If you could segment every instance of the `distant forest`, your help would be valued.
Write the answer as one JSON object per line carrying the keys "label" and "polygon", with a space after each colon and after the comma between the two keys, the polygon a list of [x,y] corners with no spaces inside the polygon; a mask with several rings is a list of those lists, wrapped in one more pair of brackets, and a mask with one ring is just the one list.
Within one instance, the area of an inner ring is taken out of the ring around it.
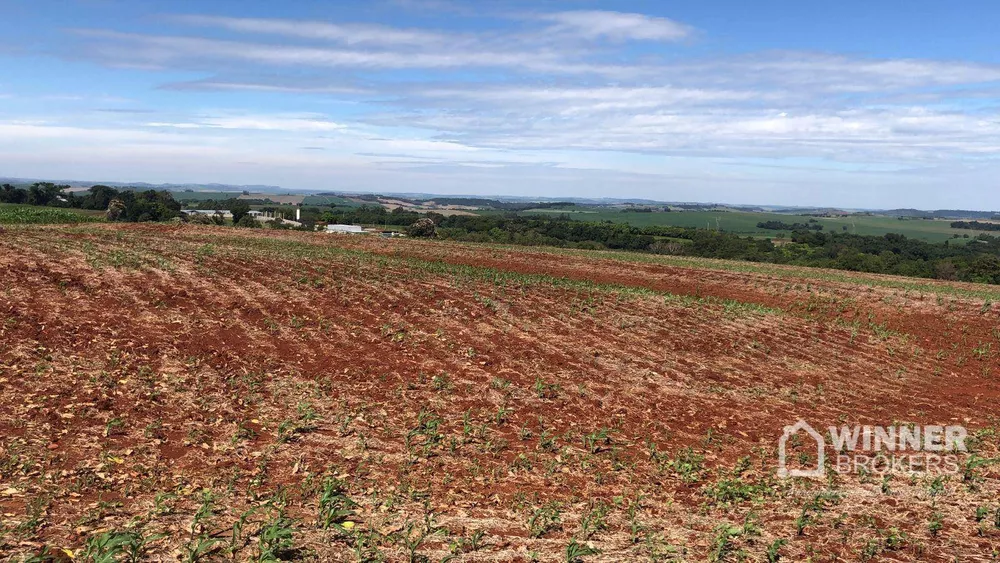
{"label": "distant forest", "polygon": [[955,221],[950,224],[951,228],[962,229],[982,230],[989,231],[1000,231],[1000,223],[993,223],[977,221]]}
{"label": "distant forest", "polygon": [[824,226],[815,220],[811,220],[807,223],[787,223],[782,221],[770,220],[771,221],[758,222],[756,226],[761,229],[790,231],[807,230],[823,230]]}
{"label": "distant forest", "polygon": [[926,211],[914,209],[893,209],[895,210],[882,211],[878,214],[895,217],[909,217],[931,219],[997,219],[1000,215],[994,211],[954,210],[943,209],[943,210]]}

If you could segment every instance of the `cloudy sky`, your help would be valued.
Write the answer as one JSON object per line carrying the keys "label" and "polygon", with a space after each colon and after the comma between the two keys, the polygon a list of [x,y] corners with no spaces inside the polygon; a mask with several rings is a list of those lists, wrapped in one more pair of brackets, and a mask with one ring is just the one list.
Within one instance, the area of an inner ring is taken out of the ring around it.
{"label": "cloudy sky", "polygon": [[843,206],[1000,209],[1000,5],[993,0],[880,2],[718,1],[529,1],[374,0],[369,2],[218,0],[0,0],[4,37],[0,47],[0,176],[122,181],[272,184],[297,189],[600,197],[643,197],[663,200]]}

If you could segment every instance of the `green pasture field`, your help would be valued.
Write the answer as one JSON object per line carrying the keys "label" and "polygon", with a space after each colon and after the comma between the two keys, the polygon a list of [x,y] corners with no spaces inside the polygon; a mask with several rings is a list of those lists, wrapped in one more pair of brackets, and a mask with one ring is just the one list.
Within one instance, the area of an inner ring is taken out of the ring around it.
{"label": "green pasture field", "polygon": [[0,204],[0,224],[52,224],[79,223],[100,221],[105,212],[102,211],[94,211],[74,209],[12,204]]}

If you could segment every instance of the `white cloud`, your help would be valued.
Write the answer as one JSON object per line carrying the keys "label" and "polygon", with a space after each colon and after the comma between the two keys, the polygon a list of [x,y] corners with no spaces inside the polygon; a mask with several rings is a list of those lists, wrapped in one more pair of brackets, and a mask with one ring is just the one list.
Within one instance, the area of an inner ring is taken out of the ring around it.
{"label": "white cloud", "polygon": [[230,129],[272,131],[311,132],[326,132],[343,130],[345,126],[318,116],[232,116],[226,117],[208,118],[191,122],[153,122],[145,123],[147,127],[185,129]]}
{"label": "white cloud", "polygon": [[189,123],[157,122],[151,122],[144,124],[149,127],[162,128],[187,129],[199,129],[206,128],[207,125],[196,123]]}
{"label": "white cloud", "polygon": [[883,92],[896,89],[969,84],[981,84],[1000,81],[1000,65],[984,64],[965,61],[944,61],[920,59],[882,59],[807,52],[774,51],[749,55],[721,58],[670,65],[668,69],[676,76],[705,83],[723,84],[736,82],[744,84],[777,85],[795,89],[807,88],[811,93],[820,90],[842,92]]}
{"label": "white cloud", "polygon": [[646,111],[656,108],[674,108],[762,100],[777,100],[784,96],[775,93],[746,90],[679,88],[668,86],[624,87],[620,86],[584,87],[536,87],[522,86],[506,87],[502,86],[485,88],[433,88],[413,90],[412,94],[424,98],[448,100],[452,104],[483,103],[506,111],[523,112],[530,110],[538,110],[562,116],[613,111]]}
{"label": "white cloud", "polygon": [[[508,32],[509,46],[492,35],[460,38],[469,49],[443,49],[448,37],[439,33],[331,23],[187,16],[181,21],[251,33],[275,33],[340,43],[347,46],[276,45],[195,37],[153,36],[105,31],[87,31],[100,57],[177,68],[269,67],[270,77],[256,81],[215,78],[170,86],[174,88],[292,92],[374,98],[360,121],[383,127],[417,129],[474,147],[499,148],[510,151],[571,149],[652,152],[703,156],[725,154],[753,157],[809,156],[843,161],[885,159],[898,162],[993,155],[1000,138],[994,114],[905,103],[907,94],[922,95],[930,88],[979,85],[1000,81],[1000,67],[969,62],[876,59],[817,53],[772,52],[673,63],[598,62],[589,50],[551,39],[535,52],[522,49],[533,40],[529,35]],[[667,19],[612,12],[583,11],[536,15],[557,36],[620,41],[683,39],[691,29]],[[152,127],[181,129],[234,129],[309,133],[342,129],[343,123],[289,116],[240,117],[153,122]],[[366,81],[364,88],[285,78],[305,69],[327,67],[366,70],[421,69],[423,79],[414,82]],[[511,76],[433,83],[433,78],[457,71],[504,68]],[[864,99],[873,94],[884,97],[891,92],[898,97],[891,103]],[[540,85],[532,73],[553,77],[550,84]]]}
{"label": "white cloud", "polygon": [[[82,46],[73,54],[115,66],[155,69],[203,73],[191,81],[164,85],[167,90],[211,90],[249,93],[232,100],[256,99],[250,92],[297,93],[296,103],[350,101],[352,111],[332,117],[320,114],[271,114],[259,109],[223,111],[158,111],[156,119],[117,116],[141,144],[184,138],[243,148],[261,162],[286,154],[294,162],[328,163],[333,155],[391,153],[397,158],[357,157],[373,166],[404,166],[434,175],[447,166],[506,169],[519,160],[540,168],[545,163],[616,168],[620,175],[640,157],[650,172],[666,174],[682,160],[707,162],[724,157],[749,161],[799,159],[821,162],[828,170],[956,168],[1000,159],[1000,66],[963,60],[885,59],[829,53],[777,51],[691,58],[682,43],[697,36],[692,27],[666,18],[606,11],[503,14],[488,31],[464,32],[355,23],[193,16],[179,16],[175,21],[190,26],[191,35],[164,36],[103,30],[80,31]],[[742,174],[736,166],[712,171],[735,182]],[[51,127],[44,131],[22,130],[14,136],[61,136]],[[691,173],[692,180],[705,181],[708,174]],[[325,150],[302,151],[303,145]]]}
{"label": "white cloud", "polygon": [[159,36],[96,30],[78,30],[77,33],[99,40],[90,48],[95,56],[108,63],[137,68],[203,68],[214,62],[218,65],[226,61],[235,61],[280,67],[349,67],[365,69],[420,69],[507,68],[536,72],[617,74],[617,66],[571,62],[555,51],[471,51],[448,49],[407,51],[361,50],[257,43],[177,36]]}
{"label": "white cloud", "polygon": [[248,91],[282,93],[326,94],[337,95],[358,95],[374,93],[372,90],[358,87],[335,85],[295,85],[287,83],[271,84],[242,81],[210,80],[200,80],[196,81],[170,83],[164,86],[165,89],[180,90]]}
{"label": "white cloud", "polygon": [[693,28],[666,18],[649,16],[641,14],[591,10],[593,11],[568,11],[538,15],[541,20],[553,22],[552,31],[564,33],[588,39],[604,38],[616,41],[638,40],[647,41],[680,41],[693,35]]}
{"label": "white cloud", "polygon": [[730,107],[702,109],[686,108],[682,111],[621,111],[596,106],[590,110],[563,116],[554,111],[547,117],[536,117],[537,109],[528,104],[521,113],[506,104],[490,115],[406,113],[381,115],[372,120],[379,126],[403,125],[422,127],[461,139],[467,144],[509,150],[601,150],[699,156],[730,155],[759,158],[820,157],[843,162],[892,162],[911,165],[965,157],[1000,156],[1000,115],[990,119],[924,108],[806,111],[781,116],[773,109],[759,110]]}
{"label": "white cloud", "polygon": [[[400,47],[463,49],[481,49],[489,43],[515,45],[537,41],[539,35],[516,32],[474,34],[450,32],[440,32],[409,28],[398,28],[382,25],[331,22],[325,21],[227,17],[196,15],[180,15],[170,18],[177,22],[194,26],[221,28],[239,33],[277,35],[339,43],[343,45],[387,48]],[[694,28],[667,18],[620,12],[591,10],[534,14],[526,19],[550,24],[545,29],[545,34],[586,40],[607,39],[614,41],[677,41],[692,37]]]}
{"label": "white cloud", "polygon": [[448,35],[420,30],[409,30],[380,25],[356,24],[339,24],[330,22],[226,17],[191,15],[173,17],[177,21],[191,25],[223,28],[238,32],[280,35],[337,42],[348,45],[383,46],[420,46],[448,44],[454,41]]}

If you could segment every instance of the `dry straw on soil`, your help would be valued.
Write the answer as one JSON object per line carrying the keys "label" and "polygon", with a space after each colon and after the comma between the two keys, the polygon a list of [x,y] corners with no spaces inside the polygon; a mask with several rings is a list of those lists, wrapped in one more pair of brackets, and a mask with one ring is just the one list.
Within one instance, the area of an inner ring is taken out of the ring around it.
{"label": "dry straw on soil", "polygon": [[[0,552],[15,559],[39,554],[97,560],[114,552],[140,560],[304,558],[318,560],[592,561],[653,560],[699,561],[994,560],[1000,542],[997,456],[999,321],[984,287],[927,283],[789,270],[741,271],[736,263],[672,264],[650,258],[311,234],[248,232],[221,227],[87,225],[8,228],[0,242]],[[775,448],[783,426],[800,418],[827,424],[963,424],[976,434],[974,453],[963,456],[963,473],[944,479],[853,475],[813,481],[782,481],[775,477]]]}

